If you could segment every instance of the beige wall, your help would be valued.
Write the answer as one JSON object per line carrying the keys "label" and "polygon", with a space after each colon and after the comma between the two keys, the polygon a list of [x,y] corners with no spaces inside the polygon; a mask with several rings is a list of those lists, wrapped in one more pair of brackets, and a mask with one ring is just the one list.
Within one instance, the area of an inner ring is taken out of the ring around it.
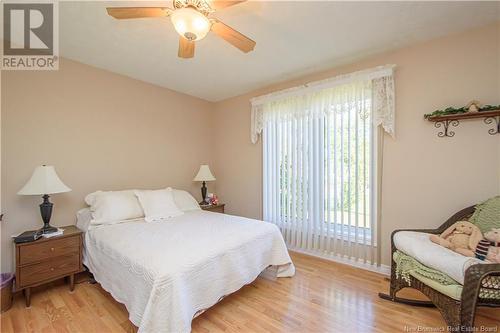
{"label": "beige wall", "polygon": [[186,189],[199,198],[199,186],[191,181],[200,163],[209,163],[217,178],[217,190],[229,213],[258,218],[262,217],[262,152],[260,143],[250,144],[250,98],[255,96],[307,82],[389,63],[397,64],[396,82],[397,106],[396,140],[387,137],[384,153],[384,165],[382,237],[383,263],[389,263],[389,233],[397,227],[435,227],[456,210],[500,193],[500,137],[487,135],[488,127],[480,121],[461,122],[453,138],[438,139],[436,129],[422,118],[422,114],[451,105],[461,106],[473,98],[487,103],[500,104],[500,24],[385,54],[353,64],[270,87],[218,103],[211,103],[78,63],[63,59],[58,72],[3,72],[1,80],[1,130],[2,159],[1,207],[6,216],[1,226],[2,271],[12,270],[13,256],[10,236],[24,230],[38,228],[41,224],[38,209],[40,198],[16,196],[17,192],[29,178],[35,166],[43,163],[55,165],[60,176],[73,192],[54,195],[53,225],[74,224],[74,212],[83,206],[83,196],[98,189],[155,188],[168,185]]}
{"label": "beige wall", "polygon": [[396,64],[396,140],[386,137],[384,155],[382,224],[381,228],[383,263],[389,264],[390,232],[397,228],[436,227],[452,214],[463,207],[479,202],[499,193],[500,179],[500,139],[487,133],[488,127],[481,121],[464,121],[455,129],[456,135],[452,138],[438,138],[433,124],[423,120],[423,114],[452,105],[461,107],[474,98],[489,104],[500,104],[499,64],[500,54],[499,32],[500,24],[497,24],[377,56],[357,63],[257,91],[215,104],[215,172],[219,175],[217,190],[229,213],[258,218],[262,216],[261,192],[262,176],[262,144],[251,145],[249,137],[250,125],[250,98],[256,96],[311,81],[385,64]]}
{"label": "beige wall", "polygon": [[191,181],[201,163],[214,163],[210,144],[204,145],[211,135],[212,103],[78,63],[62,59],[59,71],[14,71],[2,73],[1,135],[2,151],[2,208],[5,215],[1,230],[2,272],[11,270],[13,261],[11,235],[42,226],[38,207],[41,197],[21,196],[15,195],[29,178],[35,166],[42,164],[54,164],[60,177],[73,191],[69,193],[53,195],[52,200],[55,204],[52,223],[59,226],[75,223],[75,211],[84,206],[83,198],[86,194],[99,189],[106,190],[130,188],[156,188],[168,185],[189,190],[199,199],[199,185]]}

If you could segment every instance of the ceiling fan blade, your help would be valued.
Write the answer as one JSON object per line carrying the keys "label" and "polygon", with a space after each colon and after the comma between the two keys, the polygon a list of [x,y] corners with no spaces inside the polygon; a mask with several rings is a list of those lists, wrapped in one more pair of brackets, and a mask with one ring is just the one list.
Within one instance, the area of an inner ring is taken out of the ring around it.
{"label": "ceiling fan blade", "polygon": [[171,8],[164,7],[108,7],[107,11],[109,15],[117,19],[131,19],[138,18],[161,17],[165,17],[169,16],[172,12]]}
{"label": "ceiling fan blade", "polygon": [[190,41],[185,38],[181,36],[179,40],[179,42],[178,57],[183,58],[193,58],[194,56],[195,47],[195,43],[194,41]]}
{"label": "ceiling fan blade", "polygon": [[213,22],[211,29],[214,33],[242,51],[247,53],[253,50],[256,44],[256,42],[223,23],[217,20]]}
{"label": "ceiling fan blade", "polygon": [[246,0],[239,1],[223,0],[210,0],[209,3],[210,7],[213,9],[218,10],[244,2],[246,2]]}

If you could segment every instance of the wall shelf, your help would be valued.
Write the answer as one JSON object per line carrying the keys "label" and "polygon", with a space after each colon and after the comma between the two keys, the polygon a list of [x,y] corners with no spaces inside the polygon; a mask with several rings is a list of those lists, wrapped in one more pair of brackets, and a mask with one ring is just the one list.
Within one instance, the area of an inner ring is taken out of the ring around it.
{"label": "wall shelf", "polygon": [[485,124],[489,125],[493,124],[495,126],[487,131],[491,135],[495,135],[500,133],[500,110],[492,110],[488,111],[485,111],[451,114],[450,115],[432,116],[426,119],[435,123],[434,125],[437,129],[442,127],[442,131],[437,133],[439,137],[453,137],[456,133],[449,128],[451,127],[457,127],[461,120],[473,119],[482,118]]}

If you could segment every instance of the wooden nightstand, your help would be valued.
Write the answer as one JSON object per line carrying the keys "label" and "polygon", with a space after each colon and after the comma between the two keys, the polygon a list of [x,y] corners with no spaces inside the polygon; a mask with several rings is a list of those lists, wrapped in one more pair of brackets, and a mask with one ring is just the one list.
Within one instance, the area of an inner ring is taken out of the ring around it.
{"label": "wooden nightstand", "polygon": [[26,306],[30,307],[31,288],[58,279],[69,276],[70,284],[70,290],[74,291],[74,275],[79,272],[83,271],[82,257],[83,235],[82,231],[75,226],[66,226],[62,235],[49,238],[40,238],[38,241],[16,244],[16,291],[24,290]]}
{"label": "wooden nightstand", "polygon": [[225,204],[218,204],[216,205],[204,206],[200,206],[202,210],[210,211],[213,212],[224,213],[224,210]]}

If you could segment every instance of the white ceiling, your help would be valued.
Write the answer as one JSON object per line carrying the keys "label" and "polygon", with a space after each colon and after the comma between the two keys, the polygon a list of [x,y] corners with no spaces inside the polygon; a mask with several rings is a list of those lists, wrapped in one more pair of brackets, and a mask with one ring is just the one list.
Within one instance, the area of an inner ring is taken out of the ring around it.
{"label": "white ceiling", "polygon": [[215,16],[257,42],[255,51],[245,54],[211,33],[197,44],[195,58],[189,60],[177,58],[178,37],[168,18],[158,18],[127,20],[116,20],[107,15],[105,6],[171,6],[171,1],[154,2],[150,1],[124,2],[109,1],[105,2],[60,2],[60,54],[65,57],[211,101],[217,101],[248,92],[261,87],[329,68],[374,54],[487,24],[500,19],[500,2],[314,2],[310,1],[292,2],[248,2],[218,11]]}

